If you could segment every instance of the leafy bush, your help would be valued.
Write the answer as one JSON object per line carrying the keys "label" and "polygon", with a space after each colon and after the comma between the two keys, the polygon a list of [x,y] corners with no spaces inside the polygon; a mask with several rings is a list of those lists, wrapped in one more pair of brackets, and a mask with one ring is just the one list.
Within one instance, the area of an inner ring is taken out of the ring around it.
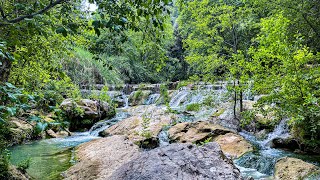
{"label": "leafy bush", "polygon": [[186,106],[186,110],[189,111],[199,111],[201,107],[201,104],[197,103],[192,103],[194,104],[189,104]]}
{"label": "leafy bush", "polygon": [[16,115],[21,111],[27,110],[31,108],[29,104],[30,101],[33,101],[34,97],[29,95],[23,94],[22,89],[20,89],[16,87],[9,83],[6,83],[2,85],[0,83],[0,120],[3,124],[8,118]]}
{"label": "leafy bush", "polygon": [[168,89],[166,85],[165,84],[161,84],[160,87],[160,94],[162,98],[163,96],[163,101],[166,105],[167,104],[171,101],[170,100],[168,92]]}
{"label": "leafy bush", "polygon": [[20,164],[17,165],[17,169],[24,173],[26,173],[26,171],[29,167],[30,166],[31,158],[28,158],[24,160],[18,163]]}
{"label": "leafy bush", "polygon": [[210,107],[214,107],[215,106],[215,102],[213,98],[213,96],[208,96],[203,100],[203,104]]}

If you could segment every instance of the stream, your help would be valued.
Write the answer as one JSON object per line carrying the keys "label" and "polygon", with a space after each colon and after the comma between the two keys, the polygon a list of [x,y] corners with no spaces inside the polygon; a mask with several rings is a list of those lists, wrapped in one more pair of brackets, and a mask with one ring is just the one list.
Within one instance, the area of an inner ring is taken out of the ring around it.
{"label": "stream", "polygon": [[[127,118],[132,115],[126,112],[128,105],[128,96],[123,93],[121,95],[125,103],[123,107],[117,109],[117,113],[115,117],[111,119],[101,121],[95,124],[88,132],[76,133],[69,137],[63,138],[48,139],[37,141],[22,145],[16,146],[10,148],[12,164],[17,165],[22,161],[29,158],[31,159],[30,167],[27,170],[28,174],[35,179],[43,180],[56,179],[62,179],[61,173],[65,171],[75,163],[74,152],[75,147],[83,143],[99,138],[99,133],[120,121]],[[275,164],[277,159],[287,156],[298,158],[314,164],[319,165],[320,160],[320,156],[310,156],[292,153],[283,150],[270,148],[269,142],[276,137],[285,137],[289,135],[288,127],[286,125],[287,120],[282,120],[273,132],[269,133],[266,139],[262,140],[258,140],[251,134],[243,131],[238,133],[255,146],[255,150],[242,156],[241,158],[234,160],[234,162],[239,169],[244,177],[252,177],[255,179],[272,179]],[[221,86],[205,86],[194,90],[186,88],[181,88],[173,92],[171,100],[169,104],[172,109],[179,112],[176,123],[183,122],[191,122],[207,119],[218,110],[214,108],[202,107],[199,112],[189,112],[185,113],[186,105],[194,103],[200,103],[209,98],[210,98],[215,105],[229,100],[225,87]],[[161,147],[169,144],[168,131],[172,124],[164,127],[158,136]],[[154,93],[149,96],[145,101],[146,105],[155,104],[160,98],[160,94]]]}

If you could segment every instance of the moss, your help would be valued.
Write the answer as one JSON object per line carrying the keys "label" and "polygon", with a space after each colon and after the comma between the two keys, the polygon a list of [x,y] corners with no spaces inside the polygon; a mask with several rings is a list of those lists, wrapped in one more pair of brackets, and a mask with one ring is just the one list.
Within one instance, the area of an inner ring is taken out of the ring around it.
{"label": "moss", "polygon": [[221,115],[225,112],[225,109],[220,109],[214,113],[213,114],[212,116],[215,117],[217,117]]}
{"label": "moss", "polygon": [[194,104],[190,104],[186,106],[186,110],[189,111],[199,111],[201,106],[201,104],[197,103],[192,103]]}

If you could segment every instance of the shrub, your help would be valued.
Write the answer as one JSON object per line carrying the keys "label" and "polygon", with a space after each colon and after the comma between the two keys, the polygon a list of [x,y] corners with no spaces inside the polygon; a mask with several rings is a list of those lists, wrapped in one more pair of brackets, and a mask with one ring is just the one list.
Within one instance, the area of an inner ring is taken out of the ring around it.
{"label": "shrub", "polygon": [[194,104],[190,104],[186,106],[186,110],[189,111],[199,111],[201,106],[201,104],[197,103],[192,103]]}

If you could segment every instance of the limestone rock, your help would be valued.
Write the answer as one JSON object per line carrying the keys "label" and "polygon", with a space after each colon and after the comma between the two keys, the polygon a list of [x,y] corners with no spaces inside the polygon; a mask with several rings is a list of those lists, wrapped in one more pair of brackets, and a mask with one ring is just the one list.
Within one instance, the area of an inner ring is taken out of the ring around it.
{"label": "limestone rock", "polygon": [[25,121],[19,119],[14,117],[11,117],[9,121],[9,126],[11,134],[11,142],[10,142],[12,145],[24,143],[25,142],[32,139],[33,130],[34,126],[30,124]]}
{"label": "limestone rock", "polygon": [[71,167],[68,171],[64,173],[65,179],[72,180],[96,180],[109,179],[113,172],[123,164],[128,162],[135,157],[140,154],[138,146],[129,141],[125,136],[113,136],[111,137],[103,138],[91,141],[92,142],[85,143],[79,146],[76,151],[76,155],[79,161],[78,163]]}
{"label": "limestone rock", "polygon": [[86,99],[82,99],[78,101],[77,102],[72,99],[66,99],[61,103],[60,108],[65,111],[67,117],[70,122],[70,130],[72,131],[85,129],[89,129],[93,124],[102,119],[109,118],[115,115],[115,109],[106,102],[92,100]]}
{"label": "limestone rock", "polygon": [[248,152],[254,151],[253,150],[253,146],[245,140],[242,136],[232,133],[226,133],[228,134],[218,136],[213,140],[219,144],[222,150],[225,154],[227,154],[233,158],[238,158]]}
{"label": "limestone rock", "polygon": [[133,179],[146,180],[192,180],[196,179],[203,180],[209,180],[213,179],[218,180],[236,180],[241,179],[240,173],[231,160],[225,157],[217,143],[210,143],[204,146],[198,146],[191,144],[172,144],[141,153],[139,156],[124,164],[115,171],[110,178],[110,180],[129,180]]}
{"label": "limestone rock", "polygon": [[172,142],[176,142],[187,143],[185,142],[197,143],[201,142],[207,139],[208,138],[213,137],[231,132],[233,132],[219,125],[203,121],[199,121],[197,122],[192,123],[186,122],[177,124],[169,129],[169,137]]}
{"label": "limestone rock", "polygon": [[176,115],[172,114],[166,113],[164,108],[155,106],[154,104],[149,106],[138,106],[134,108],[130,108],[130,114],[135,114],[135,116],[130,117],[119,122],[101,133],[100,134],[101,136],[120,135],[126,135],[129,139],[145,148],[154,148],[158,146],[158,139],[157,137],[161,130],[163,126],[170,124],[170,122],[177,118]]}
{"label": "limestone rock", "polygon": [[297,180],[302,179],[306,176],[315,171],[319,169],[318,167],[314,165],[303,161],[299,159],[287,157],[285,157],[278,160],[275,166],[275,172],[274,176],[275,180]]}

